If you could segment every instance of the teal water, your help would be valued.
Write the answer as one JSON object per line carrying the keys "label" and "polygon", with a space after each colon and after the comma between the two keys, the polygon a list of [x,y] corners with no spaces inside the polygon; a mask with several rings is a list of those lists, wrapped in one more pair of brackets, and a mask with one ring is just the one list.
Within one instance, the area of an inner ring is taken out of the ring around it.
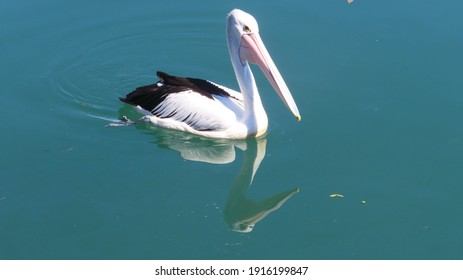
{"label": "teal water", "polygon": [[[463,179],[463,70],[462,1],[456,1],[342,1],[248,1],[33,1],[3,0],[0,4],[1,161],[0,166],[0,259],[463,259],[462,183]],[[187,134],[163,130],[142,124],[124,127],[106,127],[123,115],[136,119],[140,115],[117,99],[136,87],[156,81],[154,71],[161,70],[175,75],[205,78],[232,88],[237,88],[225,41],[225,17],[232,8],[240,8],[254,15],[260,24],[261,36],[292,92],[303,118],[299,124],[282,103],[257,67],[254,72],[269,119],[269,131],[264,139],[235,142],[202,140]],[[329,197],[340,193],[345,197]]]}

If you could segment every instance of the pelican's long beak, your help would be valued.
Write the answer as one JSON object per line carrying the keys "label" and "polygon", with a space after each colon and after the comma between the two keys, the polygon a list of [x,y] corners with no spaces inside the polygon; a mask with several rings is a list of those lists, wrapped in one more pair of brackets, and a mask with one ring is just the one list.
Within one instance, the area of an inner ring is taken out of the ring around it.
{"label": "pelican's long beak", "polygon": [[300,122],[301,118],[296,104],[286,84],[269,54],[258,33],[242,34],[240,48],[240,57],[243,64],[247,61],[258,65],[282,100],[289,109]]}

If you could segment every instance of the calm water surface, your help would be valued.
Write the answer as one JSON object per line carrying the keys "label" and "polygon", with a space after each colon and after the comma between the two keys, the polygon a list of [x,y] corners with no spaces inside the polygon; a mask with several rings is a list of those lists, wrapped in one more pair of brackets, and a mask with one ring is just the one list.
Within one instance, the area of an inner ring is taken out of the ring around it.
{"label": "calm water surface", "polygon": [[[267,1],[265,5],[243,1],[100,1],[21,1],[3,0],[0,4],[1,159],[0,166],[0,259],[459,259],[463,258],[462,184],[463,180],[463,70],[462,1],[456,1],[341,1]],[[301,112],[302,122],[295,121],[258,69],[254,69],[270,124],[266,138],[236,142],[207,140],[142,124],[124,127],[106,127],[124,115],[134,120],[140,115],[117,99],[139,86],[156,81],[155,71],[160,70],[177,75],[206,78],[232,88],[237,88],[225,41],[225,20],[227,12],[237,7],[254,14],[260,25],[261,35],[293,94]],[[345,197],[329,197],[338,193]]]}

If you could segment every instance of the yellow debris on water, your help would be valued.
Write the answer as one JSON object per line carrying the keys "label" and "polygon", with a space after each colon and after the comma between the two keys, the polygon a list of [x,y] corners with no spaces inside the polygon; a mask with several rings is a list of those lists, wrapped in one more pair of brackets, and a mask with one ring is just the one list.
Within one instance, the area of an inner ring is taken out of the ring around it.
{"label": "yellow debris on water", "polygon": [[334,193],[336,194],[331,194],[328,196],[332,198],[335,197],[339,197],[343,198],[345,196],[341,194],[338,194]]}

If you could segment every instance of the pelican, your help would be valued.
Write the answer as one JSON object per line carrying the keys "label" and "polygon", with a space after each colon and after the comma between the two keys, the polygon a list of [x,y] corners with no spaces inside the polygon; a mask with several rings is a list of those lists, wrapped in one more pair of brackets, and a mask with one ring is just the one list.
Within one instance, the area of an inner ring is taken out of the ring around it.
{"label": "pelican", "polygon": [[159,80],[156,84],[139,87],[120,100],[128,104],[136,106],[145,116],[141,120],[149,121],[157,126],[183,131],[210,138],[229,139],[241,139],[260,136],[266,133],[268,125],[268,119],[265,111],[249,64],[257,64],[287,107],[294,115],[299,122],[301,118],[297,106],[288,88],[261,39],[257,22],[250,14],[238,9],[233,9],[227,16],[227,42],[231,60],[241,93],[209,81],[201,79],[178,77],[161,72],[156,72]]}

